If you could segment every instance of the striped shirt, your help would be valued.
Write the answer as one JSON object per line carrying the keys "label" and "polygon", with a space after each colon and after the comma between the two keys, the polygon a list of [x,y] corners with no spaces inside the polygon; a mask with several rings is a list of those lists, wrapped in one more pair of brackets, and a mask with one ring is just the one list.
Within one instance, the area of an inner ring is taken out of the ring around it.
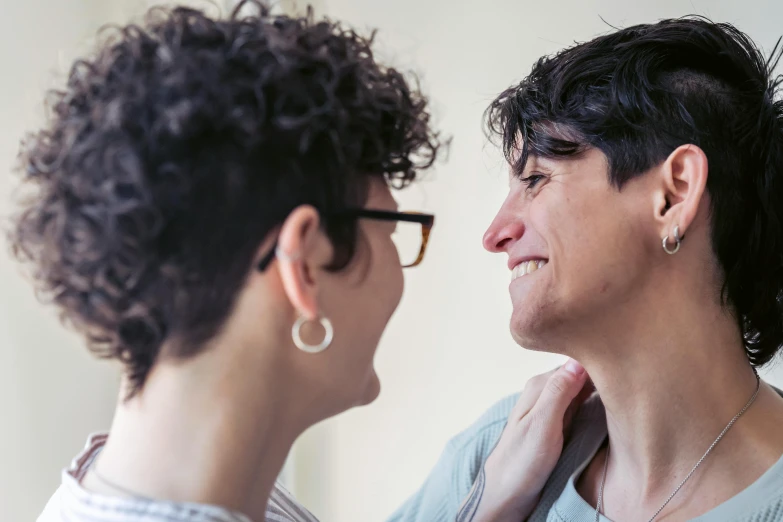
{"label": "striped shirt", "polygon": [[[37,522],[252,522],[247,516],[221,507],[201,504],[106,496],[90,492],[81,486],[81,482],[107,440],[107,434],[97,434],[90,437],[83,452],[74,459],[70,467],[62,471],[62,484],[51,498]],[[266,522],[319,522],[312,514],[296,502],[293,497],[280,483],[276,483],[269,500],[265,518]]]}

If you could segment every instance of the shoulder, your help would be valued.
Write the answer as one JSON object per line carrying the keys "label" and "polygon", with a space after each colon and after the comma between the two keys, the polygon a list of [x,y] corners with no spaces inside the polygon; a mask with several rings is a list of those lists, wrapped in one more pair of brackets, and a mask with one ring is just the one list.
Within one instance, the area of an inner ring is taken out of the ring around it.
{"label": "shoulder", "polygon": [[61,522],[64,520],[61,515],[62,511],[61,506],[61,494],[62,486],[60,486],[50,498],[42,512],[37,519],[36,522]]}
{"label": "shoulder", "polygon": [[468,493],[486,460],[495,447],[507,423],[508,418],[520,394],[514,394],[497,401],[466,429],[454,437],[448,442],[445,452],[450,458],[452,479],[460,501]]}
{"label": "shoulder", "polygon": [[453,521],[462,501],[469,491],[483,463],[492,451],[504,428],[509,415],[518,398],[517,394],[503,398],[494,404],[467,428],[449,440],[438,461],[421,487],[389,518],[387,522],[442,522]]}
{"label": "shoulder", "polygon": [[443,481],[452,484],[452,490],[460,501],[468,492],[472,486],[483,464],[493,450],[505,427],[509,416],[520,394],[515,394],[503,398],[495,403],[484,412],[468,427],[448,441],[434,472],[440,474]]}
{"label": "shoulder", "polygon": [[518,393],[503,398],[495,403],[467,428],[449,441],[446,449],[456,455],[471,456],[480,456],[491,451],[504,428],[511,412],[519,397]]}
{"label": "shoulder", "polygon": [[[465,457],[484,457],[481,462],[491,453],[507,422],[508,418],[520,395],[517,393],[503,398],[494,404],[466,429],[451,439],[447,447],[453,454]],[[598,394],[594,392],[581,406],[574,417],[567,440],[566,445],[577,443],[586,439],[594,440],[599,438],[602,440],[606,433],[606,418],[604,406]]]}

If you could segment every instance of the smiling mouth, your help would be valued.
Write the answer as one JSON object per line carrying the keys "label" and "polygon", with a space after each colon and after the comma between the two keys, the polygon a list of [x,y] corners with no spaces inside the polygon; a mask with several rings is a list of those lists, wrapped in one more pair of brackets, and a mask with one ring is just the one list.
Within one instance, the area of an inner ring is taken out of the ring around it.
{"label": "smiling mouth", "polygon": [[511,273],[512,281],[524,276],[531,274],[544,267],[549,261],[544,259],[540,259],[538,260],[532,260],[523,262],[514,267]]}

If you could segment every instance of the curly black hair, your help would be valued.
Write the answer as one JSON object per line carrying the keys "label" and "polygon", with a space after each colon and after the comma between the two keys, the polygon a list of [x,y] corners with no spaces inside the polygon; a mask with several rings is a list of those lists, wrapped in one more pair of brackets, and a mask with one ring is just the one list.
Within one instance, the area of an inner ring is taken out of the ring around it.
{"label": "curly black hair", "polygon": [[196,353],[218,332],[252,266],[258,247],[297,205],[312,204],[323,214],[324,227],[335,246],[334,270],[345,267],[355,253],[357,225],[331,220],[327,216],[366,202],[369,179],[377,176],[396,188],[407,185],[433,163],[443,142],[431,127],[426,98],[401,72],[375,62],[371,47],[374,34],[366,38],[332,20],[314,20],[311,10],[303,17],[274,16],[263,2],[245,1],[226,18],[213,18],[197,10],[181,7],[149,10],[143,24],[114,28],[92,56],[74,63],[64,90],[52,93],[50,123],[26,140],[21,153],[23,184],[33,192],[24,202],[10,232],[13,253],[30,268],[38,293],[58,305],[64,320],[85,334],[90,350],[102,357],[118,359],[125,365],[132,396],[139,391],[158,356],[186,357]]}
{"label": "curly black hair", "polygon": [[521,174],[530,153],[546,157],[569,157],[591,146],[600,150],[608,157],[610,181],[619,189],[629,180],[648,171],[681,145],[694,144],[703,149],[710,163],[707,187],[711,202],[711,231],[713,248],[724,273],[722,300],[733,309],[743,335],[746,352],[753,366],[768,363],[783,346],[783,101],[779,100],[781,78],[773,73],[781,55],[780,41],[767,60],[749,37],[733,26],[693,16],[630,27],[569,48],[538,61],[527,78],[500,94],[485,112],[489,137],[500,137],[507,160]]}

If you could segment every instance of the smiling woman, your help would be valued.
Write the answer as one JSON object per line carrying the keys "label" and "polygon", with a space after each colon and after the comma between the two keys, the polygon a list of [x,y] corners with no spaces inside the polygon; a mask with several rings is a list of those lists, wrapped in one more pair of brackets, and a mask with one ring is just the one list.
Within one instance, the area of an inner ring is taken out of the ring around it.
{"label": "smiling woman", "polygon": [[[598,391],[579,411],[561,457],[528,521],[555,522],[626,520],[783,521],[783,401],[780,392],[760,380],[756,369],[773,360],[783,346],[783,100],[779,100],[783,79],[772,73],[783,52],[779,45],[767,59],[744,32],[694,16],[621,29],[538,60],[529,76],[500,94],[487,111],[490,135],[499,137],[512,174],[508,195],[483,237],[488,251],[506,254],[511,271],[512,335],[525,348],[568,355],[583,363]],[[431,482],[451,476],[454,484],[483,480],[483,471],[496,465],[486,450],[502,431],[486,419],[502,416],[505,408],[498,404],[458,440],[481,436],[482,442],[463,444],[460,453],[437,464]],[[408,506],[427,503],[430,481]],[[417,520],[446,520],[430,512],[418,512]],[[486,462],[479,466],[463,471],[469,462]]]}
{"label": "smiling woman", "polygon": [[402,295],[404,267],[392,236],[398,222],[415,223],[419,232],[416,256],[405,264],[416,267],[423,259],[434,216],[399,213],[391,189],[405,187],[434,163],[442,143],[430,124],[426,98],[399,72],[372,59],[371,40],[330,20],[273,15],[264,3],[247,1],[226,18],[214,18],[192,8],[151,9],[142,25],[130,25],[107,32],[93,54],[74,63],[65,86],[51,95],[51,117],[46,126],[29,137],[21,154],[24,197],[9,237],[17,258],[28,268],[37,291],[57,306],[64,320],[82,335],[93,354],[123,363],[123,389],[109,436],[91,437],[86,450],[66,473],[42,520],[93,520],[131,516],[190,520],[201,515],[226,520],[265,519],[269,503],[295,520],[311,520],[274,481],[295,438],[313,423],[376,398],[381,388],[372,363],[378,342]]}
{"label": "smiling woman", "polygon": [[[772,485],[783,464],[783,434],[783,402],[769,386],[761,386],[754,368],[769,362],[783,345],[783,215],[783,101],[778,100],[780,80],[771,74],[783,50],[777,49],[766,60],[747,36],[731,26],[693,18],[627,28],[539,61],[528,79],[502,93],[488,110],[490,130],[500,136],[514,176],[508,198],[484,238],[487,249],[518,259],[543,250],[549,260],[547,274],[512,287],[514,337],[526,347],[569,354],[584,362],[606,406],[608,419],[595,412],[576,438],[586,453],[562,458],[560,473],[574,473],[547,493],[532,519],[555,519],[560,512],[599,519],[602,511],[617,519],[661,515],[687,519],[707,513],[705,520],[775,519],[783,484]],[[689,483],[709,456],[710,472]],[[664,406],[680,398],[679,415]],[[637,477],[630,488],[626,477]],[[770,486],[779,492],[768,498]]]}

